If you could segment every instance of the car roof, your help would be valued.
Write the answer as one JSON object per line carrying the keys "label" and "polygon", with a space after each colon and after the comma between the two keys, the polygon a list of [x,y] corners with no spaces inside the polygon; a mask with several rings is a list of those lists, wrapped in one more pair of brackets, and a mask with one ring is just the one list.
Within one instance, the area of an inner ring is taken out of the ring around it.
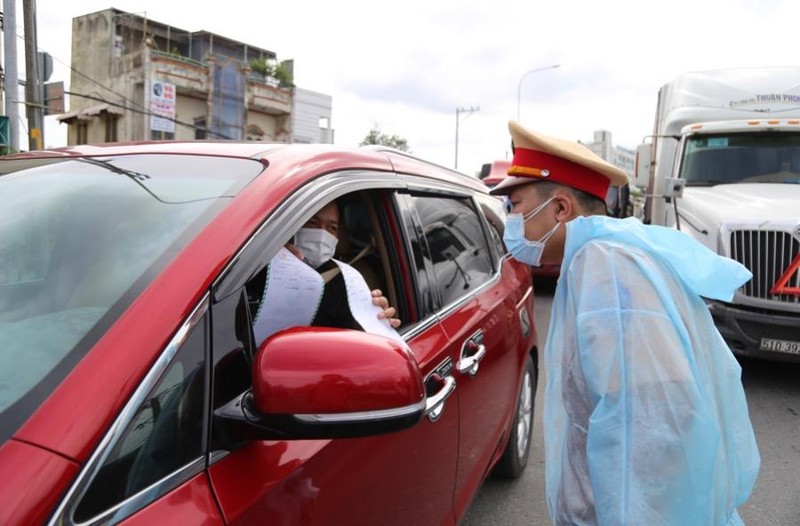
{"label": "car roof", "polygon": [[224,155],[242,157],[254,157],[287,145],[278,143],[215,141],[140,141],[132,142],[73,145],[69,146],[29,151],[4,157],[11,160],[45,156],[50,157],[70,157],[159,153],[185,154]]}
{"label": "car roof", "polygon": [[[90,145],[76,145],[14,154],[0,158],[0,163],[12,161],[18,164],[27,160],[33,161],[42,159],[151,154],[202,155],[247,158],[265,160],[267,164],[296,165],[315,165],[328,171],[349,167],[357,169],[372,169],[414,174],[468,187],[478,191],[485,191],[485,187],[474,177],[425,160],[406,152],[383,146],[373,145],[359,148],[338,146],[327,144],[295,144],[248,141],[205,141],[147,141]],[[306,170],[292,170],[292,174],[302,174]],[[0,164],[0,174],[4,171]]]}

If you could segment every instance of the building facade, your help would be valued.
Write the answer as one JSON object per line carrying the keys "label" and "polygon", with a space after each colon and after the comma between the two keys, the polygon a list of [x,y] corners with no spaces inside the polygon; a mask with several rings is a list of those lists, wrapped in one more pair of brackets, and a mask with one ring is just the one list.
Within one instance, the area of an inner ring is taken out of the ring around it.
{"label": "building facade", "polygon": [[[626,172],[631,180],[634,176],[635,164],[635,151],[613,146],[611,132],[604,130],[596,130],[593,135],[593,141],[589,143],[582,143],[603,159]],[[606,202],[610,214],[617,217],[627,217],[633,213],[632,204],[630,200],[630,189],[629,184],[619,188],[610,188],[607,195]]]}
{"label": "building facade", "polygon": [[68,144],[77,144],[160,139],[192,140],[196,139],[251,140],[289,142],[293,140],[294,89],[292,82],[292,61],[278,62],[275,53],[205,31],[191,32],[115,9],[108,9],[74,18],[72,29],[72,68],[69,112],[59,116],[57,120],[68,125]]}
{"label": "building facade", "polygon": [[589,148],[596,154],[605,160],[625,171],[631,179],[634,175],[635,163],[635,151],[618,146],[614,147],[612,141],[612,136],[611,132],[604,130],[596,130],[593,135],[593,141],[589,143],[581,143]]}
{"label": "building facade", "polygon": [[294,88],[294,110],[292,114],[292,141],[298,143],[319,143],[334,144],[334,131],[332,127],[332,97],[324,94],[299,88]]}

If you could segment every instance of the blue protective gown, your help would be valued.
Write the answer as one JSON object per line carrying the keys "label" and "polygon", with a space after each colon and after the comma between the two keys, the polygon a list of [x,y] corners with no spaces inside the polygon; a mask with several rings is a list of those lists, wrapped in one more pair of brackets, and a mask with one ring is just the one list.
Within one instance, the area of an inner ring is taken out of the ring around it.
{"label": "blue protective gown", "polygon": [[752,276],[741,264],[717,255],[683,233],[663,227],[646,226],[633,217],[625,220],[595,216],[578,218],[568,223],[562,269],[555,295],[545,354],[547,381],[545,406],[546,481],[548,509],[556,525],[722,526],[743,523],[736,510],[750,496],[761,463],[740,377],[741,368],[716,329],[702,297],[730,301],[735,290]]}

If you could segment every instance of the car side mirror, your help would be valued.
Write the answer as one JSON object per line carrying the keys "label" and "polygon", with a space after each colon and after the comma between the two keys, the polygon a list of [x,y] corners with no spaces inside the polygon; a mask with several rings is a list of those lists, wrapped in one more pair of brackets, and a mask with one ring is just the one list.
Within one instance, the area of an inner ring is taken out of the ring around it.
{"label": "car side mirror", "polygon": [[279,332],[267,339],[258,350],[252,369],[253,389],[215,411],[215,416],[234,428],[227,430],[234,436],[251,439],[296,439],[362,437],[404,430],[418,423],[425,414],[426,400],[423,377],[413,357],[402,344],[388,338],[352,330],[305,327],[297,327]]}

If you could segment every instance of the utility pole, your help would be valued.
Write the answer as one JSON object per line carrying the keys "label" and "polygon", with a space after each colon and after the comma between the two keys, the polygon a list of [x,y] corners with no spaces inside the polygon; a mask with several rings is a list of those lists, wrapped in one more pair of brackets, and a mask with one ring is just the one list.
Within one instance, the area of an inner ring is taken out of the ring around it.
{"label": "utility pole", "polygon": [[8,118],[9,148],[14,152],[19,151],[19,140],[18,123],[19,119],[18,104],[19,95],[17,57],[16,10],[16,0],[3,0],[3,32],[5,59],[4,93],[5,97],[5,114]]}
{"label": "utility pole", "polygon": [[456,108],[456,120],[455,143],[455,169],[459,168],[458,167],[458,155],[459,133],[459,128],[460,114],[463,113],[471,114],[477,111],[479,111],[480,107],[471,107],[469,108]]}
{"label": "utility pole", "polygon": [[44,141],[43,118],[43,107],[41,99],[41,89],[38,68],[36,16],[35,0],[23,0],[23,10],[25,41],[26,77],[25,87],[26,113],[28,121],[29,137],[29,150],[42,149]]}

